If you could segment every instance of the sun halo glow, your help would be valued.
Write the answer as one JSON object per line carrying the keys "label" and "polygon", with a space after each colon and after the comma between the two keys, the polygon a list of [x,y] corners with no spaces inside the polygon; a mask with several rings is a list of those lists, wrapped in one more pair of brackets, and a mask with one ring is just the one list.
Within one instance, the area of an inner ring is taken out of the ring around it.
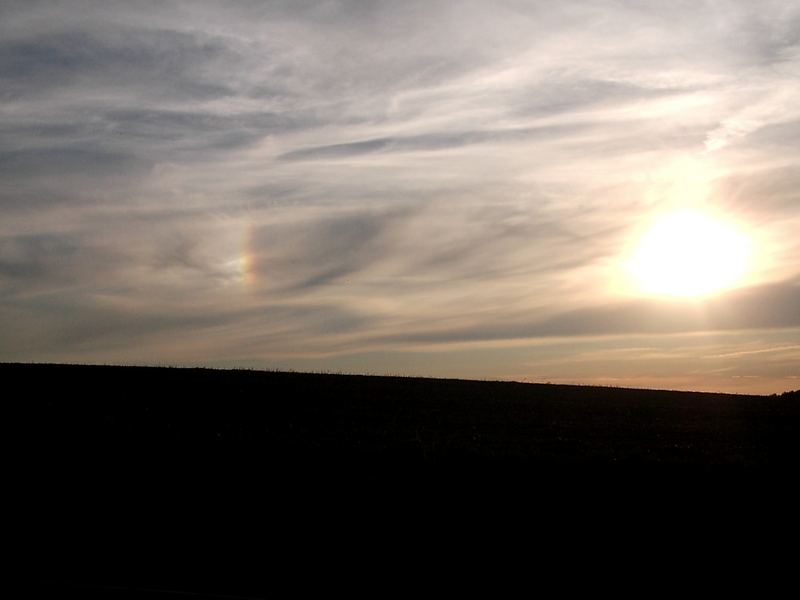
{"label": "sun halo glow", "polygon": [[738,228],[722,219],[695,210],[683,210],[660,217],[641,238],[626,267],[638,291],[651,295],[678,297],[693,297],[705,295],[731,287],[741,280],[747,270],[750,253],[750,240]]}

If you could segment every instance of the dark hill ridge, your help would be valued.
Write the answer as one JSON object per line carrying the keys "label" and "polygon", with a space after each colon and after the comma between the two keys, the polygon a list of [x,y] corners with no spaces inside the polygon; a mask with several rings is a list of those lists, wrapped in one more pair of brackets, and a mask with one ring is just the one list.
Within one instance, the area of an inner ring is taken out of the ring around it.
{"label": "dark hill ridge", "polygon": [[30,442],[42,452],[57,455],[73,452],[135,454],[141,458],[157,451],[160,457],[186,453],[222,460],[246,450],[246,460],[262,464],[334,462],[340,465],[363,462],[421,463],[501,461],[542,465],[699,465],[772,466],[795,461],[800,429],[800,403],[793,394],[769,397],[504,382],[228,370],[97,366],[2,364],[0,374],[10,388],[26,390],[21,402]]}
{"label": "dark hill ridge", "polygon": [[[21,441],[12,447],[12,467],[23,472],[22,484],[8,486],[24,505],[10,516],[24,531],[25,582],[40,588],[32,597],[133,598],[176,597],[174,593],[272,598],[282,582],[294,590],[311,586],[352,585],[390,565],[398,569],[381,586],[405,580],[415,564],[440,569],[444,543],[470,554],[480,547],[475,532],[518,532],[525,518],[533,521],[526,539],[558,557],[572,556],[581,538],[599,539],[604,553],[624,523],[650,540],[668,539],[672,531],[728,531],[734,523],[739,536],[743,515],[755,515],[759,532],[784,494],[763,483],[794,480],[800,442],[800,402],[790,396],[766,397],[458,380],[193,369],[1,364],[0,372],[13,418],[6,426]],[[766,498],[769,507],[754,511],[751,498]],[[484,556],[499,546],[482,545]],[[783,532],[781,519],[770,527]]]}

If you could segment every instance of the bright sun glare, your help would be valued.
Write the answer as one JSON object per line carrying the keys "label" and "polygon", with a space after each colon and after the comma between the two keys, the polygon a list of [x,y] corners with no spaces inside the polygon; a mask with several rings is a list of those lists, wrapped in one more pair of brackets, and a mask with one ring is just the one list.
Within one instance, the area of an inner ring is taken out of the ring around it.
{"label": "bright sun glare", "polygon": [[660,218],[642,238],[627,265],[628,270],[640,291],[648,294],[681,297],[701,296],[731,287],[741,280],[747,269],[750,252],[750,244],[748,238],[734,226],[721,219],[696,211],[684,210]]}

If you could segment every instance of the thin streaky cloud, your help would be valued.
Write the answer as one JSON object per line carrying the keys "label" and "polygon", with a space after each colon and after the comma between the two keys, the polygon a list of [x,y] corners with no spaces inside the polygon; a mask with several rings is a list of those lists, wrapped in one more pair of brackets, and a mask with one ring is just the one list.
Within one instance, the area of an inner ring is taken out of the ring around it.
{"label": "thin streaky cloud", "polygon": [[[759,374],[758,390],[779,389],[797,372],[790,362],[769,362],[770,348],[792,347],[796,333],[800,212],[798,132],[800,121],[800,6],[791,0],[682,0],[667,4],[606,0],[587,2],[304,1],[228,2],[205,0],[73,2],[8,0],[0,9],[0,360],[121,360],[230,365],[368,365],[373,371],[405,363],[410,372],[441,360],[441,373],[470,375],[531,378],[538,369],[524,357],[524,345],[561,339],[574,350],[557,353],[553,379],[642,381],[697,385],[681,352],[700,356],[689,335],[728,336],[716,347],[712,387],[752,389],[749,369]],[[714,209],[745,225],[760,254],[740,288],[688,308],[641,297],[621,283],[620,262],[650,218],[676,205]],[[677,335],[684,346],[667,348],[669,369],[638,374],[608,363],[596,373],[579,357],[588,338],[654,349]],[[480,351],[494,370],[482,372]]]}

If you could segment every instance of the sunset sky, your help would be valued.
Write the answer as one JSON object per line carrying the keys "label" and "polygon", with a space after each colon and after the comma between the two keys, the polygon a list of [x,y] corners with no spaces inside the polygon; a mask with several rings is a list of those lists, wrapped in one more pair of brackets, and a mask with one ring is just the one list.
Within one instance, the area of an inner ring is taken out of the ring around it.
{"label": "sunset sky", "polygon": [[768,393],[800,389],[800,3],[794,0],[374,1],[3,1],[0,5],[0,361],[194,365],[416,375]]}

